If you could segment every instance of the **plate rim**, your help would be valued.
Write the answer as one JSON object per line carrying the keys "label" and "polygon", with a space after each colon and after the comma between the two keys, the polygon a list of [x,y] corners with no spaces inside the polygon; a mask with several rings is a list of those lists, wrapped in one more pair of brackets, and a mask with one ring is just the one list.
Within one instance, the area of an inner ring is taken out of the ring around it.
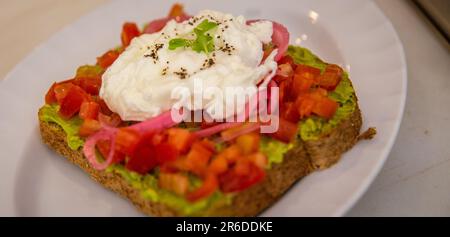
{"label": "plate rim", "polygon": [[[401,83],[401,90],[402,94],[400,102],[400,110],[397,111],[398,118],[395,122],[393,128],[393,136],[389,137],[383,152],[380,156],[382,157],[370,171],[370,173],[358,186],[357,190],[341,205],[335,209],[333,216],[343,216],[350,211],[352,207],[356,204],[367,191],[380,172],[391,152],[399,133],[400,128],[404,117],[405,106],[407,97],[408,79],[408,67],[403,44],[395,28],[390,20],[373,0],[368,1],[378,13],[384,22],[387,23],[389,34],[394,37],[395,43],[398,47],[399,51],[399,59],[401,63],[401,76],[402,74]],[[37,45],[10,70],[0,81],[0,86],[10,79],[22,66],[25,62],[30,60],[36,52],[45,47],[48,42],[72,25],[75,24],[82,19],[102,9],[107,7],[115,1],[100,5],[81,15],[76,19],[55,32]],[[275,202],[272,206],[276,205]]]}

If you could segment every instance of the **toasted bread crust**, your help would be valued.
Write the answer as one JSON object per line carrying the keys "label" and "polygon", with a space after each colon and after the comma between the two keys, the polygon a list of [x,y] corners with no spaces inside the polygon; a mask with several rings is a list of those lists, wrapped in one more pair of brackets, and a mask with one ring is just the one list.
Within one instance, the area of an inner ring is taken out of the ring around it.
{"label": "toasted bread crust", "polygon": [[[327,168],[338,161],[342,153],[351,148],[357,141],[361,125],[361,114],[358,106],[354,113],[329,134],[317,141],[307,142],[298,141],[293,149],[286,154],[282,163],[273,165],[271,169],[267,171],[267,175],[264,181],[242,192],[236,194],[233,198],[232,204],[213,208],[205,211],[202,215],[209,216],[256,216],[272,204],[284,194],[295,182],[317,169]],[[129,183],[118,174],[96,170],[91,167],[85,158],[81,150],[74,151],[69,148],[66,141],[66,136],[64,132],[58,125],[40,120],[40,129],[43,142],[58,153],[65,157],[71,162],[75,164],[89,174],[91,178],[104,186],[130,200],[139,210],[148,215],[161,216],[180,216],[181,214],[167,206],[163,204],[153,202],[143,198],[138,190],[134,189]]]}

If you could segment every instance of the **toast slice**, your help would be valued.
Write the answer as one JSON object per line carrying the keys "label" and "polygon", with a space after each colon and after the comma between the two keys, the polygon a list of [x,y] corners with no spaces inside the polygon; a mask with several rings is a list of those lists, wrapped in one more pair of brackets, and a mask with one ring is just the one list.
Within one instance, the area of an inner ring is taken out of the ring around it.
{"label": "toast slice", "polygon": [[[343,153],[349,149],[357,142],[362,122],[361,113],[357,104],[353,113],[343,120],[330,132],[313,141],[305,141],[297,138],[293,147],[285,154],[282,162],[274,165],[267,171],[267,175],[264,181],[234,195],[230,203],[220,203],[194,215],[201,216],[256,216],[279,199],[290,187],[303,177],[317,169],[324,169],[337,162]],[[133,203],[143,213],[155,216],[180,216],[184,214],[161,202],[154,202],[143,197],[139,190],[135,188],[125,179],[119,173],[113,172],[99,171],[92,168],[80,149],[74,150],[69,148],[65,132],[59,125],[39,119],[40,129],[43,142],[58,153],[85,171],[91,178],[110,190],[119,194]],[[42,107],[39,112],[39,118],[42,112]]]}

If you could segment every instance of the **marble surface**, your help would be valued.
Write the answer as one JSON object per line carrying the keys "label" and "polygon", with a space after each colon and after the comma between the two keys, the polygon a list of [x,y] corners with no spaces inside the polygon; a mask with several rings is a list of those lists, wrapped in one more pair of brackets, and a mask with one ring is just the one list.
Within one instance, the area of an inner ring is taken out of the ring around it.
{"label": "marble surface", "polygon": [[[395,27],[404,46],[408,67],[408,94],[403,122],[396,142],[384,167],[367,192],[347,215],[354,216],[450,216],[450,78],[450,46],[436,32],[408,0],[376,0],[376,2]],[[52,34],[108,0],[24,0],[16,1],[0,0],[0,32],[8,32],[0,37],[1,52],[0,57],[0,78],[2,78],[35,47],[49,38]]]}

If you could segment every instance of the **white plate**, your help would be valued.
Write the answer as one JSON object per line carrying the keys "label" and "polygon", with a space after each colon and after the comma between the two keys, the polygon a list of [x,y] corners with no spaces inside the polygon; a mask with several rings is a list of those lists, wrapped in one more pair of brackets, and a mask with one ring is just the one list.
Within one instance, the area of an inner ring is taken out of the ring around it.
{"label": "white plate", "polygon": [[[373,2],[357,0],[311,1],[203,1],[193,0],[184,2],[188,12],[195,13],[204,8],[214,9],[235,14],[243,14],[250,18],[261,18],[272,19],[286,25],[291,34],[291,43],[299,43],[311,49],[325,60],[350,67],[350,74],[356,88],[364,118],[364,129],[370,126],[376,126],[379,132],[375,139],[362,142],[345,154],[342,160],[330,169],[312,174],[298,183],[280,200],[262,215],[267,216],[339,216],[344,214],[366,190],[377,174],[385,161],[394,142],[402,117],[406,93],[406,66],[402,46],[391,24]],[[93,63],[97,56],[118,44],[122,23],[126,21],[136,21],[140,23],[165,15],[171,5],[172,1],[142,1],[115,1],[98,9],[65,28],[35,50],[14,69],[0,84],[0,215],[31,216],[129,216],[141,215],[130,203],[92,181],[79,169],[54,153],[41,143],[38,129],[37,110],[43,103],[44,94],[52,82],[69,78],[80,64]],[[319,15],[315,22],[310,17],[312,10]]]}

